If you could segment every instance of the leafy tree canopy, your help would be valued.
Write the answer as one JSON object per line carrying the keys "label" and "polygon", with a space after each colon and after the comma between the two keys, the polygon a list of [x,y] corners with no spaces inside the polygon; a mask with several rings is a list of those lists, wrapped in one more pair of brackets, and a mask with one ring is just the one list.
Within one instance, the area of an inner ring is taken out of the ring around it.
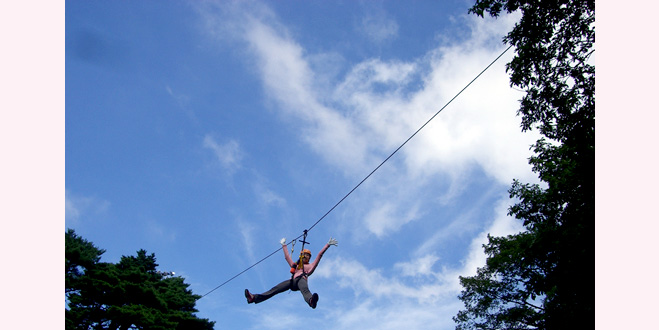
{"label": "leafy tree canopy", "polygon": [[212,330],[215,323],[205,319],[201,319],[194,315],[197,311],[194,306],[200,296],[192,293],[181,277],[165,276],[156,270],[158,265],[154,254],[149,254],[144,250],[137,251],[137,256],[123,256],[118,264],[100,262],[100,257],[105,251],[98,248],[69,229],[66,233],[66,297],[68,304],[66,311],[66,329],[110,329],[114,330],[133,329],[169,329]]}
{"label": "leafy tree canopy", "polygon": [[515,46],[516,54],[506,68],[511,75],[511,85],[526,91],[517,114],[522,116],[522,131],[537,129],[544,136],[533,145],[534,155],[528,160],[545,185],[527,184],[514,180],[509,196],[518,202],[509,208],[509,214],[523,221],[526,232],[505,237],[489,237],[484,249],[488,257],[485,267],[479,268],[476,276],[460,278],[463,289],[460,298],[467,308],[454,317],[458,329],[564,329],[582,325],[594,325],[594,275],[595,177],[594,173],[595,155],[595,67],[588,60],[594,51],[595,31],[594,1],[562,0],[552,1],[530,0],[477,0],[470,12],[482,17],[486,12],[495,18],[503,12],[521,11],[522,17],[503,41]]}

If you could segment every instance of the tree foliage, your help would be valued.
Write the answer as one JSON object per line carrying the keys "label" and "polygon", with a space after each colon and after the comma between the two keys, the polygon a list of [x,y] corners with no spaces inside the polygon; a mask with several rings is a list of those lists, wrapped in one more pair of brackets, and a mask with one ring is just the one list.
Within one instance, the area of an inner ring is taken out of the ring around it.
{"label": "tree foliage", "polygon": [[506,68],[511,76],[511,85],[526,91],[517,114],[522,116],[522,131],[536,129],[544,136],[532,146],[534,155],[528,160],[544,185],[522,183],[515,179],[509,193],[517,202],[509,208],[509,214],[523,221],[526,232],[505,237],[489,237],[484,247],[488,257],[485,267],[479,268],[476,276],[460,278],[463,289],[460,298],[467,308],[454,317],[458,329],[563,329],[585,324],[594,325],[594,311],[595,141],[595,67],[588,60],[594,51],[595,31],[594,1],[561,0],[553,1],[529,0],[477,0],[470,12],[482,17],[486,12],[495,18],[503,12],[521,11],[522,17],[503,41],[515,46],[516,54]]}
{"label": "tree foliage", "polygon": [[180,277],[165,276],[156,270],[158,265],[154,254],[149,254],[144,250],[138,251],[136,256],[123,256],[118,264],[100,262],[100,257],[105,251],[98,248],[69,229],[66,234],[66,297],[68,304],[66,311],[66,329],[110,329],[114,330],[133,329],[191,329],[208,330],[213,329],[214,322],[196,317],[195,303],[200,297],[187,289],[189,285]]}

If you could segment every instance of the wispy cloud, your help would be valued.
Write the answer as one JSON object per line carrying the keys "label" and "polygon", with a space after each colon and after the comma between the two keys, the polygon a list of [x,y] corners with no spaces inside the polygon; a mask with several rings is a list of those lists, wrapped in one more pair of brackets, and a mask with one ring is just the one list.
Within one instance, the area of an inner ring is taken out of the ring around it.
{"label": "wispy cloud", "polygon": [[400,263],[396,263],[394,266],[395,269],[398,269],[402,276],[406,276],[415,277],[434,274],[432,268],[439,259],[440,258],[433,254],[429,254],[422,257],[414,259],[413,261]]}
{"label": "wispy cloud", "polygon": [[435,328],[443,329],[451,326],[451,318],[459,307],[452,301],[457,292],[450,288],[451,283],[432,270],[438,259],[433,254],[406,264],[397,264],[394,269],[370,269],[357,261],[340,258],[332,259],[324,265],[322,275],[334,281],[334,285],[354,293],[354,301],[344,299],[343,304],[332,307],[333,321],[339,329],[349,329],[351,324],[359,323],[362,329],[398,329],[402,328],[425,329],[430,324]]}
{"label": "wispy cloud", "polygon": [[337,328],[349,328],[351,323],[358,322],[364,329],[396,329],[401,327],[418,328],[427,328],[427,324],[432,324],[433,328],[446,329],[454,327],[451,319],[463,305],[455,299],[462,288],[459,283],[459,276],[468,276],[476,274],[476,269],[484,264],[486,258],[481,245],[487,242],[487,233],[500,236],[519,232],[522,228],[519,222],[506,215],[506,204],[504,199],[497,205],[497,215],[495,221],[472,240],[470,246],[468,256],[462,264],[456,268],[447,267],[441,263],[441,259],[433,253],[421,255],[407,262],[399,262],[387,269],[372,269],[356,259],[341,257],[331,257],[323,260],[323,266],[316,271],[315,276],[331,281],[333,285],[348,290],[354,294],[354,300],[344,300],[342,305],[333,307],[333,320],[338,320]]}
{"label": "wispy cloud", "polygon": [[399,26],[395,20],[387,16],[386,12],[380,8],[379,9],[369,10],[367,14],[362,18],[361,23],[357,29],[371,41],[377,44],[397,38]]}
{"label": "wispy cloud", "polygon": [[454,303],[449,304],[435,303],[430,302],[418,303],[405,299],[400,299],[385,306],[378,304],[378,299],[361,299],[357,302],[343,306],[335,306],[328,319],[331,319],[335,329],[352,329],[355,324],[359,324],[359,329],[378,330],[415,329],[450,329],[456,327],[451,319],[460,306]]}
{"label": "wispy cloud", "polygon": [[257,197],[264,205],[269,206],[277,206],[282,207],[286,206],[286,200],[278,194],[271,190],[261,184],[257,184],[254,189]]}
{"label": "wispy cloud", "polygon": [[233,175],[237,170],[241,168],[241,161],[243,156],[238,142],[234,140],[229,140],[224,143],[218,143],[211,135],[205,135],[203,142],[203,146],[212,150],[215,157],[224,170],[227,175]]}
{"label": "wispy cloud", "polygon": [[[297,119],[306,142],[321,155],[325,155],[327,161],[339,166],[353,167],[363,163],[366,153],[366,142],[359,133],[358,127],[340,112],[324,104],[320,95],[328,95],[326,90],[314,90],[315,80],[308,61],[307,55],[301,46],[292,39],[286,29],[279,24],[266,7],[252,2],[248,8],[242,8],[234,3],[228,6],[220,2],[215,6],[205,7],[202,11],[212,34],[223,36],[230,34],[240,39],[249,52],[267,93],[277,103],[282,115]],[[219,17],[207,13],[221,13]]]}
{"label": "wispy cloud", "polygon": [[76,223],[86,216],[98,216],[107,212],[110,206],[110,201],[100,199],[96,197],[84,196],[78,195],[66,190],[65,195],[65,218],[67,222]]}
{"label": "wispy cloud", "polygon": [[[439,47],[413,62],[366,60],[355,65],[338,84],[321,88],[309,64],[310,56],[275,19],[270,11],[262,9],[253,11],[237,11],[238,15],[227,19],[233,23],[253,58],[267,94],[278,104],[282,115],[296,119],[305,140],[318,155],[350,176],[365,173],[404,141],[504,49],[498,42],[514,21],[504,18],[481,23],[482,19],[466,19],[473,29],[471,38],[462,43]],[[521,134],[515,112],[520,93],[508,88],[508,78],[503,69],[504,59],[481,78],[409,144],[401,151],[402,165],[397,171],[404,174],[407,182],[422,182],[430,177],[439,175],[449,180],[446,191],[456,191],[450,186],[463,184],[468,173],[478,168],[501,183],[509,184],[515,177],[526,180],[534,178],[526,161],[530,154],[529,147],[536,138],[531,134]],[[365,219],[369,228],[380,237],[410,221],[410,216],[382,217],[387,222],[377,226],[372,217]],[[390,210],[397,209],[396,193],[384,197]],[[410,87],[410,81],[421,81],[420,87]],[[373,209],[369,214],[384,214],[385,210]],[[411,210],[398,213],[412,215]],[[331,102],[326,101],[328,95],[332,95]]]}
{"label": "wispy cloud", "polygon": [[[267,7],[250,2],[250,11],[233,3],[226,7],[219,1],[213,15],[206,14],[206,25],[218,36],[230,31],[247,52],[268,96],[282,116],[290,118],[294,128],[302,132],[304,140],[319,157],[351,178],[367,173],[412,134],[496,57],[504,48],[500,41],[516,19],[504,16],[497,19],[463,18],[472,33],[459,43],[446,43],[411,61],[388,61],[369,59],[352,64],[343,77],[320,77],[325,72],[337,72],[329,68],[324,71],[314,59],[323,55],[311,54],[291,36]],[[527,162],[529,147],[537,137],[532,134],[521,134],[515,113],[521,93],[510,89],[504,66],[509,54],[479,79],[409,143],[383,171],[391,175],[386,183],[365,186],[359,205],[345,212],[353,215],[351,227],[363,227],[375,238],[383,240],[424,216],[425,203],[450,203],[477,173],[500,185],[509,185],[514,177],[528,182],[536,179]],[[343,256],[326,258],[314,276],[333,281],[333,285],[354,293],[355,301],[332,311],[333,323],[339,328],[350,328],[356,324],[365,329],[427,328],[428,323],[442,329],[454,326],[451,317],[462,307],[455,299],[461,288],[458,281],[459,275],[473,275],[485,259],[482,249],[487,234],[504,235],[520,230],[520,224],[506,215],[507,199],[502,199],[491,212],[496,215],[481,222],[475,238],[467,238],[468,251],[460,262],[449,267],[436,254],[423,252],[437,246],[442,238],[462,233],[476,215],[466,211],[410,248],[415,260],[393,264],[388,269],[374,269],[359,260]],[[363,22],[381,27],[381,41],[395,36],[395,23],[384,16],[379,21],[366,17]],[[433,199],[426,196],[428,184],[442,188]],[[279,201],[275,194],[271,200],[274,204]]]}
{"label": "wispy cloud", "polygon": [[187,106],[187,103],[188,105],[190,99],[189,96],[182,94],[178,93],[174,93],[174,92],[170,86],[166,86],[165,88],[168,94],[176,101],[178,105],[182,107]]}
{"label": "wispy cloud", "polygon": [[456,280],[456,287],[458,289],[457,276],[474,276],[478,267],[481,267],[485,264],[486,256],[483,251],[483,244],[487,244],[487,235],[490,234],[494,236],[505,236],[521,232],[524,228],[521,222],[507,215],[508,206],[510,203],[510,199],[500,199],[496,206],[495,218],[491,225],[474,238],[470,244],[469,253],[463,264],[463,268],[455,271],[453,276]]}
{"label": "wispy cloud", "polygon": [[402,203],[394,203],[383,201],[385,202],[376,202],[377,205],[375,206],[365,215],[364,220],[369,231],[373,233],[378,237],[382,237],[386,234],[396,230],[404,224],[414,220],[418,217],[419,207],[418,203],[410,208],[405,207],[401,212],[400,208]]}
{"label": "wispy cloud", "polygon": [[173,99],[177,105],[190,119],[196,123],[198,122],[196,115],[193,110],[189,107],[190,101],[190,97],[186,94],[175,92],[168,84],[165,88],[167,92]]}

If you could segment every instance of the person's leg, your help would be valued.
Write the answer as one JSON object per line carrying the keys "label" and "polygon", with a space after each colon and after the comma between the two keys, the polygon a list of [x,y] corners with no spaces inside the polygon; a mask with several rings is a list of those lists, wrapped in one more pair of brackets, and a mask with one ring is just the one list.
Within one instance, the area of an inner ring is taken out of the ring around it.
{"label": "person's leg", "polygon": [[254,303],[259,303],[264,301],[270,298],[275,295],[288,290],[289,288],[290,290],[290,280],[285,280],[264,293],[258,294],[254,294]]}
{"label": "person's leg", "polygon": [[302,294],[304,298],[305,302],[306,302],[313,308],[315,308],[318,300],[318,295],[316,294],[312,294],[309,289],[307,280],[305,279],[302,276],[295,280],[297,282],[297,286]]}

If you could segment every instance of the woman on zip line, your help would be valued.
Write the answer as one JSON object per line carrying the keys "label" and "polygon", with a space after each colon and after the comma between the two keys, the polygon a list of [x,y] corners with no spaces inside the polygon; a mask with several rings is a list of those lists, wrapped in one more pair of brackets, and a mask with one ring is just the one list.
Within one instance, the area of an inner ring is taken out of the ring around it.
{"label": "woman on zip line", "polygon": [[309,263],[311,256],[311,251],[304,248],[301,252],[300,260],[293,262],[287,248],[286,239],[283,238],[280,240],[286,261],[290,265],[292,276],[290,280],[286,280],[278,284],[266,292],[259,294],[251,294],[248,289],[245,289],[245,296],[248,303],[260,303],[270,298],[275,295],[289,290],[301,292],[305,301],[309,304],[309,306],[315,309],[319,298],[317,293],[311,294],[308,285],[308,277],[313,273],[324,253],[331,245],[338,246],[338,242],[334,239],[330,238],[329,242],[322,248],[313,262]]}

